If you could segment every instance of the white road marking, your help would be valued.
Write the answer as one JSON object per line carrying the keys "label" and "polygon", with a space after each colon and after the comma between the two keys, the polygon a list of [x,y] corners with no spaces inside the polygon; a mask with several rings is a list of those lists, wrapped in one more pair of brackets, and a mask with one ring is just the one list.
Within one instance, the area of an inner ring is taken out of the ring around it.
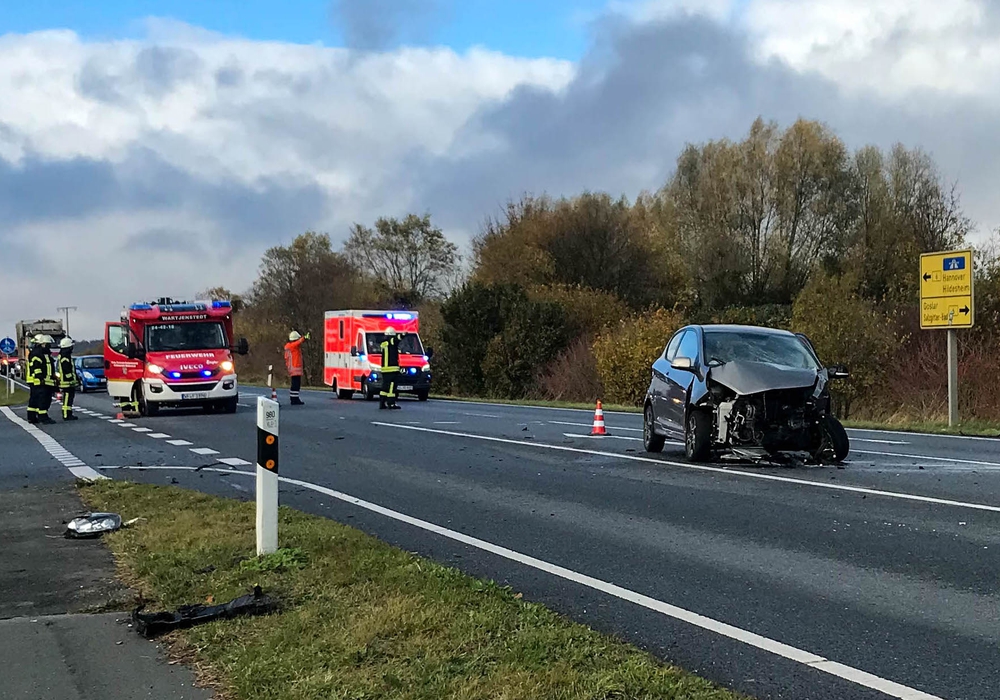
{"label": "white road marking", "polygon": [[629,441],[636,441],[641,442],[643,438],[609,435],[593,435],[585,434],[563,433],[564,437],[591,439],[599,440],[604,439],[613,439]]}
{"label": "white road marking", "polygon": [[461,412],[461,415],[464,415],[472,417],[481,417],[486,418],[499,419],[503,417],[501,415],[495,414],[474,413],[468,412]]}
{"label": "white road marking", "polygon": [[460,422],[456,421],[434,421],[433,424],[438,425],[460,425]]}
{"label": "white road marking", "polygon": [[167,440],[167,443],[172,445],[179,446],[189,446],[194,444],[188,441],[180,439],[176,439],[174,440]]}
{"label": "white road marking", "polygon": [[252,406],[248,404],[238,403],[237,405],[241,407],[249,408]]}
{"label": "white road marking", "polygon": [[888,430],[865,429],[849,428],[847,432],[852,433],[856,432],[874,434],[888,434],[912,437],[916,436],[923,437],[943,438],[979,441],[988,441],[1000,445],[1000,438],[996,437],[957,435],[953,435],[938,433],[928,433]]}
{"label": "white road marking", "polygon": [[[392,519],[481,550],[637,605],[699,628],[796,662],[811,668],[902,700],[944,700],[939,697],[828,659],[816,654],[702,615],[600,579],[507,548],[313,483],[279,476],[279,481],[311,490]],[[202,470],[226,474],[238,474],[254,478],[255,472],[236,471],[207,468]],[[194,467],[158,467],[164,469],[195,471]]]}
{"label": "white road marking", "polygon": [[125,422],[124,420],[118,419],[111,419],[109,422],[112,424],[124,424]]}
{"label": "white road marking", "polygon": [[231,466],[247,466],[251,465],[251,462],[238,458],[220,458],[216,461]]}
{"label": "white road marking", "polygon": [[125,422],[121,422],[123,423],[119,423],[119,427],[126,428],[132,428],[136,427],[136,424]]}
{"label": "white road marking", "polygon": [[[453,399],[436,399],[437,402],[442,403],[476,406],[486,406],[509,409],[525,409],[555,411],[564,411],[580,413],[588,413],[593,416],[593,409],[562,408],[558,407],[530,405],[528,404],[508,404],[492,402],[459,400]],[[604,410],[604,415],[641,416],[638,410],[634,412]]]}
{"label": "white road marking", "polygon": [[103,414],[97,413],[92,413],[92,416],[96,418],[103,419],[107,419],[108,417]]}
{"label": "white road marking", "polygon": [[989,462],[983,461],[929,456],[904,453],[878,452],[874,451],[850,450],[854,454],[863,454],[881,456],[887,456],[915,460],[925,460],[990,467],[1000,469],[1000,462]]}
{"label": "white road marking", "polygon": [[[546,421],[551,424],[578,427],[585,427],[589,428],[592,427],[592,423],[582,423],[558,421]],[[616,430],[632,432],[643,432],[641,428],[629,428],[618,426],[605,425],[608,430]]]}
{"label": "white road marking", "polygon": [[37,440],[46,451],[78,478],[89,481],[107,478],[90,467],[67,450],[53,438],[36,426],[29,423],[18,416],[8,407],[0,407],[0,411],[12,422],[20,427]]}
{"label": "white road marking", "polygon": [[858,442],[871,443],[893,445],[907,445],[911,444],[910,442],[902,441],[885,440],[873,439],[867,439],[854,437],[849,439],[852,442]]}
{"label": "white road marking", "polygon": [[147,436],[151,438],[158,439],[166,439],[172,437],[168,434],[162,433],[149,433]]}
{"label": "white road marking", "polygon": [[220,454],[218,451],[208,448],[192,448],[189,450],[193,453],[204,456]]}
{"label": "white road marking", "polygon": [[514,445],[522,447],[544,449],[633,461],[699,471],[723,474],[731,476],[784,483],[830,490],[865,494],[897,499],[1000,513],[1000,506],[964,502],[906,493],[880,490],[840,484],[834,484],[754,472],[689,463],[676,462],[635,455],[585,449],[545,443],[524,441],[451,431],[373,421],[373,425],[385,427],[431,433]]}
{"label": "white road marking", "polygon": [[146,427],[136,427],[132,428],[133,431],[139,433],[149,433],[153,431],[150,428]]}

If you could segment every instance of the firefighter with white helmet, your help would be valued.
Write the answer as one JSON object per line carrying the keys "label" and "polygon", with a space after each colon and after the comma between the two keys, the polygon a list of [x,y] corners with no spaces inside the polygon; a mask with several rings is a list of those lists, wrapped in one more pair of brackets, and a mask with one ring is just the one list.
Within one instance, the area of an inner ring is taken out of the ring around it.
{"label": "firefighter with white helmet", "polygon": [[59,384],[62,394],[62,416],[64,421],[74,421],[79,419],[73,414],[73,406],[76,388],[78,384],[73,358],[74,341],[68,337],[64,337],[59,344],[60,352],[58,361],[59,377]]}
{"label": "firefighter with white helmet", "polygon": [[395,328],[389,327],[384,330],[385,340],[380,344],[381,350],[381,362],[382,388],[380,392],[380,409],[399,409],[400,407],[397,403],[397,391],[400,369],[398,343],[398,336]]}
{"label": "firefighter with white helmet", "polygon": [[305,403],[300,399],[301,383],[304,370],[301,347],[304,341],[311,339],[309,332],[302,336],[297,330],[292,330],[289,335],[288,342],[284,347],[284,356],[286,367],[290,380],[290,405],[301,405]]}

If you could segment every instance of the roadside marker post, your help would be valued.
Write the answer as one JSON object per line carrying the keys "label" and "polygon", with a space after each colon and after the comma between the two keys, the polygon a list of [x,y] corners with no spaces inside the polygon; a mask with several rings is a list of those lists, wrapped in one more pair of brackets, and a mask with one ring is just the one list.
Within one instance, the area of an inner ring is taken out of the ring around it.
{"label": "roadside marker post", "polygon": [[925,329],[938,329],[943,328],[947,330],[947,358],[949,426],[954,426],[959,422],[958,399],[958,345],[956,328],[973,328],[975,320],[973,250],[960,250],[922,254],[920,258],[920,328]]}
{"label": "roadside marker post", "polygon": [[269,365],[268,368],[267,386],[271,389],[271,397],[270,397],[272,401],[277,401],[277,394],[276,389],[273,385],[273,365]]}
{"label": "roadside marker post", "polygon": [[256,483],[256,534],[257,556],[277,551],[278,535],[278,481],[279,459],[278,439],[279,429],[279,403],[264,397],[258,397],[257,406],[257,460]]}

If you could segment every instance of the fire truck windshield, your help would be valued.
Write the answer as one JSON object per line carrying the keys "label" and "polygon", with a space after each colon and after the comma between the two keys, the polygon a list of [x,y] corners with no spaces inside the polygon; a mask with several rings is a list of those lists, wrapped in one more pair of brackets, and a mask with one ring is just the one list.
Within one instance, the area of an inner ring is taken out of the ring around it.
{"label": "fire truck windshield", "polygon": [[[400,354],[411,355],[423,355],[424,351],[420,342],[419,336],[414,333],[398,335],[398,349]],[[381,344],[385,339],[386,336],[382,333],[374,333],[368,332],[366,336],[367,351],[369,355],[381,355]]]}
{"label": "fire truck windshield", "polygon": [[189,350],[203,350],[226,349],[228,345],[222,324],[215,322],[195,322],[193,323],[161,324],[149,325],[146,330],[146,350],[152,352],[159,352]]}

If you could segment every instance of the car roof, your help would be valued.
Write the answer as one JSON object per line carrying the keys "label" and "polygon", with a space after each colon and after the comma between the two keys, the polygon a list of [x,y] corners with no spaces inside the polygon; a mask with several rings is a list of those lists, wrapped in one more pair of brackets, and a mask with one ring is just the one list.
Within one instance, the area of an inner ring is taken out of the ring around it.
{"label": "car roof", "polygon": [[785,330],[759,326],[728,324],[704,324],[699,326],[703,331],[710,332],[716,331],[731,332],[747,332],[766,335],[795,336],[792,332]]}
{"label": "car roof", "polygon": [[89,355],[80,355],[74,356],[77,358],[76,359],[99,358],[103,359],[103,355],[91,354],[87,354]]}

